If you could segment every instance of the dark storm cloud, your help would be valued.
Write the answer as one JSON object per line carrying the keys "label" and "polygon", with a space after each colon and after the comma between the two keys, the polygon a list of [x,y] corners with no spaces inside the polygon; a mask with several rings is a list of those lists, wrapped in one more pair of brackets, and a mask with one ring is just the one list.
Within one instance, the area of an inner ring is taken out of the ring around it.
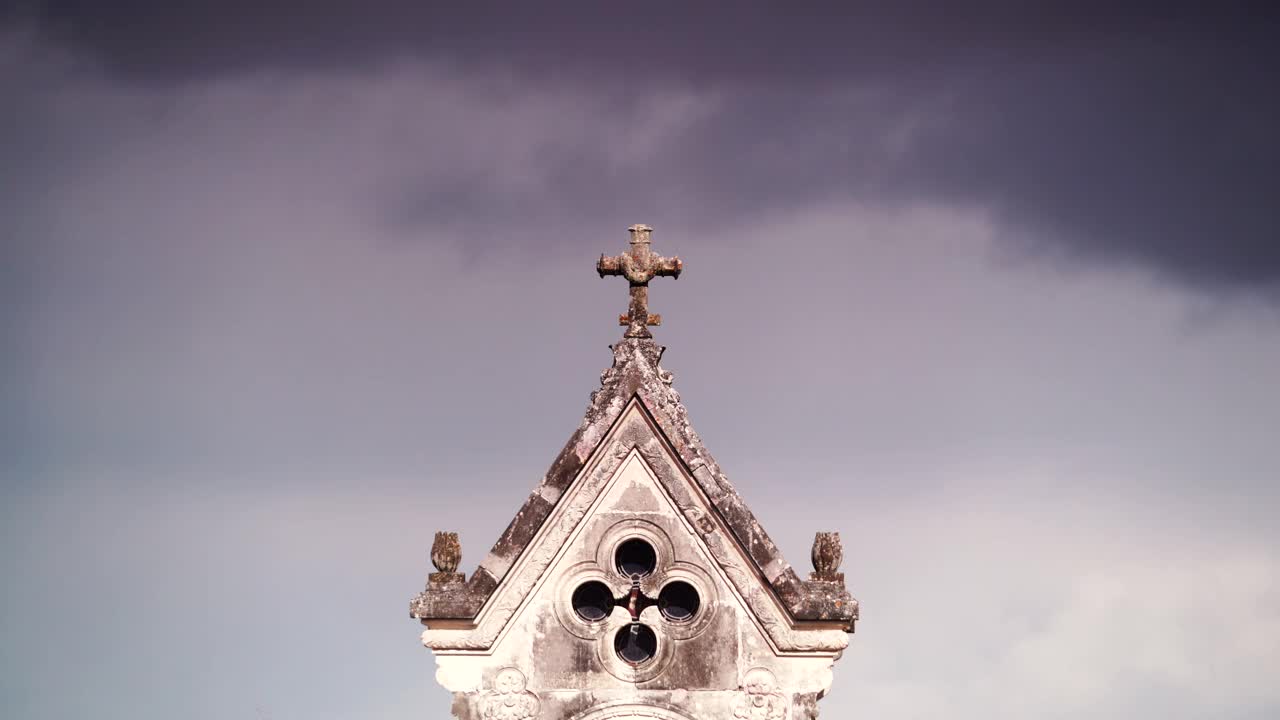
{"label": "dark storm cloud", "polygon": [[603,117],[624,118],[657,88],[714,96],[715,107],[622,171],[592,142],[550,141],[536,153],[540,185],[496,189],[490,173],[444,177],[429,173],[385,191],[382,214],[393,223],[463,225],[525,218],[550,223],[566,214],[674,218],[692,226],[718,223],[731,216],[831,200],[888,203],[939,201],[978,206],[991,214],[1012,246],[1060,258],[1136,263],[1201,288],[1280,291],[1277,190],[1280,185],[1280,107],[1268,77],[1280,61],[1277,15],[1238,5],[1212,13],[1166,4],[1093,11],[994,3],[951,7],[909,4],[888,12],[850,5],[787,12],[778,4],[735,5],[732,13],[650,2],[623,16],[601,3],[559,4],[555,13],[540,5],[387,2],[125,3],[49,2],[25,9],[48,36],[95,56],[119,76],[144,84],[178,84],[247,71],[371,68],[404,57],[419,57],[467,73],[495,72],[523,88],[572,88],[598,100]]}
{"label": "dark storm cloud", "polygon": [[[1098,19],[918,15],[859,22],[678,13],[646,3],[647,21],[609,20],[584,4],[569,22],[507,3],[507,29],[490,32],[483,17],[373,4],[175,3],[150,9],[128,2],[49,6],[43,30],[0,34],[0,331],[0,551],[7,640],[0,670],[6,716],[167,718],[435,718],[449,702],[401,604],[422,585],[433,530],[459,530],[468,571],[481,558],[580,418],[618,336],[627,283],[594,277],[595,255],[624,249],[627,223],[646,219],[659,228],[657,249],[685,257],[688,276],[656,284],[651,307],[666,318],[655,334],[699,432],[790,560],[802,563],[817,527],[845,532],[847,574],[869,617],[838,671],[825,716],[1226,720],[1280,716],[1277,534],[1274,427],[1280,426],[1280,336],[1273,312],[1184,292],[1122,267],[1063,274],[1053,265],[991,263],[993,232],[1044,254],[1133,259],[1210,287],[1276,287],[1274,262],[1237,260],[1267,217],[1270,107],[1261,29],[1236,20],[1200,35],[1191,16],[1153,23],[1129,13]],[[89,597],[96,622],[68,624]]]}
{"label": "dark storm cloud", "polygon": [[[712,3],[648,2],[621,9],[615,4],[580,1],[527,4],[485,0],[467,3],[429,3],[411,0],[323,0],[312,2],[231,0],[227,2],[128,0],[106,4],[85,0],[49,0],[19,4],[11,15],[36,19],[61,39],[89,48],[119,69],[141,76],[173,79],[284,64],[343,66],[405,53],[468,63],[510,64],[530,71],[591,72],[633,82],[653,73],[722,80],[728,77],[797,80],[952,61],[960,53],[1030,52],[1061,44],[1078,45],[1099,32],[1130,32],[1151,26],[1150,13],[1120,8],[1085,14],[1064,3],[1057,10],[1044,4],[1031,12],[1021,3],[968,3],[959,14],[945,4],[901,3],[886,9],[881,2],[805,3],[801,8],[773,2],[739,2],[727,9]],[[1161,15],[1176,19],[1180,15],[1167,4]],[[591,63],[589,67],[573,67],[578,60]]]}

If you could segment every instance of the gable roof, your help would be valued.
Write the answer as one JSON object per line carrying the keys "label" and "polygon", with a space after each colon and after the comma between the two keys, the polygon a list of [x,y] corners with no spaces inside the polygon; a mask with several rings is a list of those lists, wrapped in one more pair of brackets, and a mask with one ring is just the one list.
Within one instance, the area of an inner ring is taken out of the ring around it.
{"label": "gable roof", "polygon": [[691,426],[678,392],[672,387],[672,376],[658,364],[664,349],[649,338],[627,338],[612,347],[615,363],[601,375],[601,388],[593,393],[584,419],[542,479],[470,578],[463,583],[458,575],[451,581],[437,581],[435,574],[427,588],[410,602],[410,616],[425,622],[446,620],[467,621],[476,618],[543,526],[558,503],[634,400],[640,405],[709,502],[762,581],[773,594],[792,622],[816,621],[825,626],[836,625],[851,633],[858,615],[858,602],[851,597],[841,580],[801,580],[720,469]]}

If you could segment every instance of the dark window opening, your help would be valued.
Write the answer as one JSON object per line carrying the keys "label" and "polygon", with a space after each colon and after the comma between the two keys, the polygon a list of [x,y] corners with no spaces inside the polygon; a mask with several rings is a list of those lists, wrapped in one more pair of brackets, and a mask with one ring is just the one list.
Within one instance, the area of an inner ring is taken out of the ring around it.
{"label": "dark window opening", "polygon": [[655,570],[657,561],[656,553],[650,544],[640,539],[632,538],[619,545],[616,554],[616,564],[620,573],[629,578],[647,576]]}
{"label": "dark window opening", "polygon": [[572,605],[579,618],[589,622],[597,622],[608,617],[615,603],[610,590],[605,584],[597,581],[591,581],[580,585],[574,592],[572,596]]}
{"label": "dark window opening", "polygon": [[640,665],[653,658],[656,653],[657,645],[657,639],[653,630],[645,625],[634,623],[620,629],[615,638],[615,648],[620,658],[633,665]]}
{"label": "dark window opening", "polygon": [[696,615],[700,606],[700,599],[696,589],[689,583],[681,581],[674,581],[663,587],[659,595],[659,609],[667,619],[677,622],[688,621]]}

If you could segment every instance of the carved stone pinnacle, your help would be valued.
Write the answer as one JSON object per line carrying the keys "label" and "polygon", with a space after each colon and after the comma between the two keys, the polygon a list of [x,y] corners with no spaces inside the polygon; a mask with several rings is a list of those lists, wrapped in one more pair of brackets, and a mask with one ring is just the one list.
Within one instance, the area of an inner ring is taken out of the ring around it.
{"label": "carved stone pinnacle", "polygon": [[465,577],[457,571],[461,558],[461,547],[457,532],[438,531],[435,536],[431,551],[431,560],[437,571],[429,576],[429,585],[437,585],[462,581]]}
{"label": "carved stone pinnacle", "polygon": [[836,582],[843,582],[843,574],[838,572],[843,556],[842,544],[838,532],[817,532],[812,549],[812,560],[814,571],[810,578],[814,580]]}

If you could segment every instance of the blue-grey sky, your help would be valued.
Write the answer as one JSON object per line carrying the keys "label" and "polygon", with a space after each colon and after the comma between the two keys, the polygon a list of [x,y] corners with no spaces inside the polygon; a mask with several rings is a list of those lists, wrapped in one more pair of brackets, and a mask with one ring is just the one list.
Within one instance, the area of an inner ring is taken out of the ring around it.
{"label": "blue-grey sky", "polygon": [[625,249],[627,224],[653,224],[655,250],[685,258],[685,275],[653,283],[651,306],[667,323],[655,330],[699,433],[789,558],[803,570],[814,530],[842,531],[846,574],[864,615],[822,709],[832,718],[1273,718],[1280,709],[1280,534],[1274,522],[1280,413],[1280,244],[1277,240],[1280,104],[1268,82],[1280,48],[1277,13],[1234,3],[1211,13],[1175,3],[1089,12],[1064,4],[899,4],[892,12],[857,3],[799,13],[759,2],[714,10],[651,2],[629,15],[587,3],[537,7],[386,2],[34,3],[0,11],[0,329],[0,571],[4,572],[0,707],[12,718],[445,718],[449,707],[406,604],[424,582],[433,531],[460,530],[466,571],[474,567],[579,421],[626,306],[625,282],[594,276],[595,257]]}

